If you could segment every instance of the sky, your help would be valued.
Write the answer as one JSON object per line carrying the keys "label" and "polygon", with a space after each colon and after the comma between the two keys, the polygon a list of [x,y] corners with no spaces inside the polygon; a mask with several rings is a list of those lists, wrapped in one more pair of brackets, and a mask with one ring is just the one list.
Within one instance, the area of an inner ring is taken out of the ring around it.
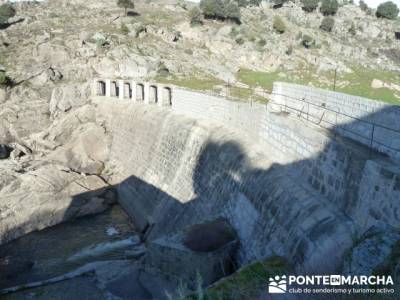
{"label": "sky", "polygon": [[[368,5],[369,6],[375,8],[381,3],[384,2],[388,1],[386,0],[364,0]],[[400,0],[391,0],[392,2],[396,3],[399,8],[400,6]]]}

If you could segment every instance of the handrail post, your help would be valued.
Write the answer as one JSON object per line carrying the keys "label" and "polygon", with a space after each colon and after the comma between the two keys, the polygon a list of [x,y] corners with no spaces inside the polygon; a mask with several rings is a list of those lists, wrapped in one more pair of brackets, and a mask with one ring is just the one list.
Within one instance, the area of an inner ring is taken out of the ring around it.
{"label": "handrail post", "polygon": [[370,147],[369,156],[371,159],[371,156],[373,148],[374,133],[375,129],[375,124],[372,124],[372,130],[371,134]]}

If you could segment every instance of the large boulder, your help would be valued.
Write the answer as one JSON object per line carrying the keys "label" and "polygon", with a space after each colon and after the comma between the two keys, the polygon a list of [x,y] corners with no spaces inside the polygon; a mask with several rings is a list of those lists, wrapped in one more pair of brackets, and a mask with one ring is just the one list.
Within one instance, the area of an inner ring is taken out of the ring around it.
{"label": "large boulder", "polygon": [[104,128],[93,123],[89,123],[80,126],[75,130],[67,143],[59,147],[49,155],[49,159],[56,161],[79,173],[94,174],[100,175],[104,168],[104,163],[108,156],[108,152],[109,148],[108,141]]}
{"label": "large boulder", "polygon": [[89,214],[98,213],[106,209],[111,202],[115,201],[115,195],[111,193],[107,185],[102,179],[97,176],[86,176],[73,172],[67,168],[53,163],[50,165],[43,165],[21,174],[16,173],[13,180],[8,180],[8,184],[1,189],[0,200],[0,244],[12,240],[32,231],[42,229],[71,219]]}

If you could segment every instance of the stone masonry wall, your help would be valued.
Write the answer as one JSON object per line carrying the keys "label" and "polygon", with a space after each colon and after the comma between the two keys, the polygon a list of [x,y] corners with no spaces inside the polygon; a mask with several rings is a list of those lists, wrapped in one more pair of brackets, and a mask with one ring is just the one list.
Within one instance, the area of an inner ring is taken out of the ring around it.
{"label": "stone masonry wall", "polygon": [[[290,173],[290,165],[281,165],[273,162],[275,153],[254,144],[251,138],[222,126],[218,126],[205,120],[197,120],[176,114],[166,109],[110,99],[99,104],[98,108],[108,113],[107,128],[113,135],[110,162],[118,176],[116,180],[121,203],[141,229],[150,228],[149,239],[155,239],[166,234],[172,234],[185,227],[221,216],[227,218],[238,233],[241,243],[239,254],[239,262],[244,263],[276,253],[288,258],[298,270],[312,271],[335,270],[340,266],[343,252],[351,246],[353,225],[346,222],[347,217],[326,200],[307,188]],[[332,257],[328,263],[320,264],[326,256]]]}
{"label": "stone masonry wall", "polygon": [[[275,253],[288,257],[298,270],[334,269],[339,266],[343,252],[351,246],[352,241],[373,225],[397,227],[400,222],[400,203],[394,200],[400,198],[400,170],[395,162],[388,161],[378,153],[371,153],[368,148],[315,126],[294,115],[271,110],[264,105],[250,105],[173,87],[172,92],[172,107],[165,108],[109,98],[98,97],[99,109],[104,109],[109,117],[106,123],[113,136],[110,162],[116,169],[119,196],[122,204],[141,229],[149,228],[151,240],[190,225],[221,216],[226,217],[238,232],[241,241],[240,260],[243,263]],[[324,257],[332,257],[331,261],[324,265]],[[380,118],[377,110],[375,118]]]}
{"label": "stone masonry wall", "polygon": [[261,119],[266,112],[268,106],[261,104],[257,104],[249,105],[248,103],[229,101],[220,97],[175,87],[173,91],[173,99],[172,110],[178,113],[182,113],[195,118],[206,118],[215,121],[251,136],[255,139],[258,139],[260,128]]}
{"label": "stone masonry wall", "polygon": [[372,147],[395,158],[400,159],[400,107],[369,99],[312,87],[275,81],[273,89],[273,101],[280,105],[279,108],[286,111],[315,123],[322,127],[334,130],[335,132]]}

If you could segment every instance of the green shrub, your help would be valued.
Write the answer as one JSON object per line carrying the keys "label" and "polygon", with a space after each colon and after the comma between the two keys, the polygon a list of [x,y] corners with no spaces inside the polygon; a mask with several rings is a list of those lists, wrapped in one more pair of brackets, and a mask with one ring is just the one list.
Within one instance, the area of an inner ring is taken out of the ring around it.
{"label": "green shrub", "polygon": [[245,42],[244,39],[242,37],[239,37],[235,39],[235,42],[239,45],[245,44],[243,43]]}
{"label": "green shrub", "polygon": [[202,25],[202,14],[200,9],[196,6],[189,11],[189,15],[190,23],[192,26],[198,25]]}
{"label": "green shrub", "polygon": [[290,0],[273,0],[273,4],[274,2],[273,8],[278,8],[282,7],[284,3],[288,2]]}
{"label": "green shrub", "polygon": [[327,32],[331,32],[333,28],[335,22],[333,18],[331,17],[325,17],[322,21],[320,26],[320,30],[321,29]]}
{"label": "green shrub", "polygon": [[266,44],[266,40],[262,38],[256,43],[261,47],[264,47]]}
{"label": "green shrub", "polygon": [[367,4],[362,0],[359,1],[359,6],[362,11],[367,12],[369,8]]}
{"label": "green shrub", "polygon": [[337,0],[322,0],[321,8],[320,9],[321,13],[325,16],[331,15],[335,15],[337,11],[339,6]]}
{"label": "green shrub", "polygon": [[307,12],[313,12],[318,7],[319,1],[320,0],[301,0],[302,5],[302,9]]}
{"label": "green shrub", "polygon": [[117,3],[118,6],[124,8],[125,12],[125,15],[127,15],[127,9],[134,9],[135,7],[133,0],[118,0]]}
{"label": "green shrub", "polygon": [[223,18],[226,19],[234,21],[238,23],[240,23],[240,9],[238,5],[235,2],[231,1],[226,1],[225,3],[224,1],[223,12]]}
{"label": "green shrub", "polygon": [[235,0],[235,1],[239,7],[247,7],[249,3],[248,0]]}
{"label": "green shrub", "polygon": [[290,45],[285,52],[287,56],[288,54],[290,56],[293,52],[293,47],[294,46]]}
{"label": "green shrub", "polygon": [[249,6],[259,6],[261,4],[262,0],[249,0],[248,2]]}
{"label": "green shrub", "polygon": [[135,33],[135,37],[138,38],[142,32],[147,32],[147,29],[145,25],[141,24],[136,28]]}
{"label": "green shrub", "polygon": [[230,32],[229,34],[231,38],[235,38],[240,32],[240,30],[236,27],[232,27]]}
{"label": "green shrub", "polygon": [[8,80],[7,79],[6,73],[4,71],[0,71],[0,86],[2,86],[6,85]]}
{"label": "green shrub", "polygon": [[128,27],[127,27],[125,23],[121,23],[121,25],[120,29],[122,33],[126,35],[130,33],[128,32],[130,32]]}
{"label": "green shrub", "polygon": [[216,0],[201,0],[200,7],[203,13],[206,18],[225,20],[230,20],[240,24],[240,10],[238,4],[235,2],[227,0],[228,1]]}
{"label": "green shrub", "polygon": [[14,8],[11,4],[2,4],[0,7],[0,24],[6,24],[8,21],[8,19],[15,16],[16,12]]}
{"label": "green shrub", "polygon": [[273,27],[276,32],[280,34],[284,33],[286,30],[286,26],[282,19],[278,16],[275,16],[273,22]]}
{"label": "green shrub", "polygon": [[170,74],[169,70],[163,62],[160,62],[158,66],[157,71],[160,76],[168,76]]}
{"label": "green shrub", "polygon": [[311,48],[314,44],[315,46],[315,40],[310,36],[306,34],[302,36],[302,39],[301,44],[306,48]]}
{"label": "green shrub", "polygon": [[385,2],[379,5],[376,12],[376,16],[379,18],[396,19],[399,13],[399,10],[396,4],[390,1],[386,2]]}

